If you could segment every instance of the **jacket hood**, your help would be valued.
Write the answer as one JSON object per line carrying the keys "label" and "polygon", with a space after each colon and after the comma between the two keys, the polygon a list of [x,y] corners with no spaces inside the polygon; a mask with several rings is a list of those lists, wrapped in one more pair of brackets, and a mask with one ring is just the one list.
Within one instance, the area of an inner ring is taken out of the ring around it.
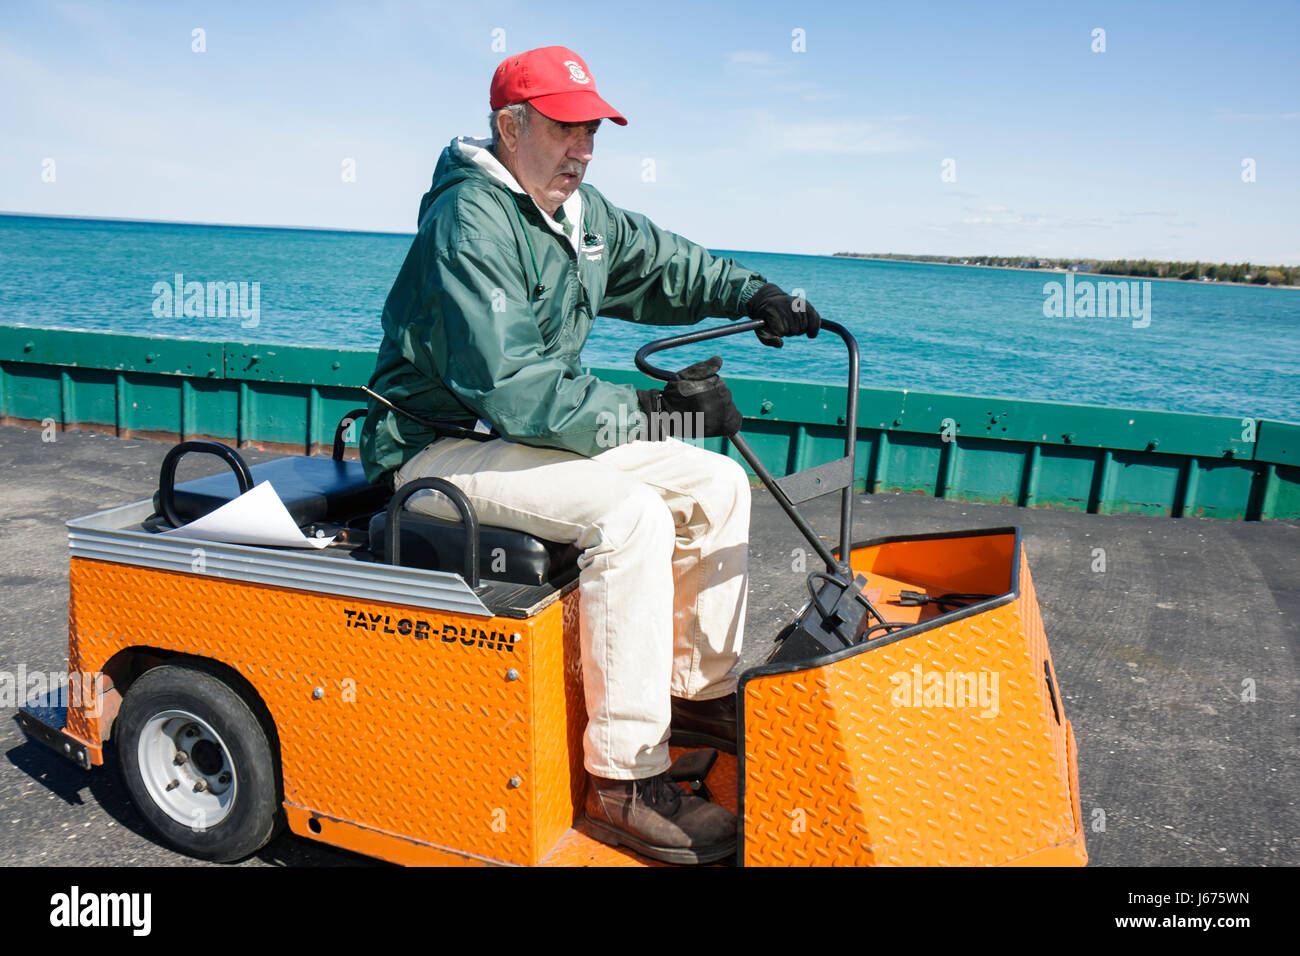
{"label": "jacket hood", "polygon": [[[576,249],[579,237],[577,229],[571,238],[561,224],[542,210],[520,185],[490,149],[491,140],[460,136],[454,139],[442,152],[436,165],[431,186],[421,199],[417,221],[417,228],[429,208],[444,191],[466,180],[477,180],[485,184],[507,189],[520,201],[526,200],[533,203],[541,214],[544,222],[554,231],[569,239]],[[567,222],[582,223],[582,203],[581,190],[577,189],[562,205]]]}

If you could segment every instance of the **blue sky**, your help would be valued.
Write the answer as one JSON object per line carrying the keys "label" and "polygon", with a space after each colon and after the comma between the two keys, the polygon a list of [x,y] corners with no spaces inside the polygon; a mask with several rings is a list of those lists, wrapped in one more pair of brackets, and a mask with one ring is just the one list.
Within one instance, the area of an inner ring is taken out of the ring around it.
{"label": "blue sky", "polygon": [[[1300,4],[1122,3],[438,3],[6,3],[0,27],[0,211],[411,232],[438,153],[457,134],[484,135],[490,74],[506,53],[552,44],[569,46],[586,59],[603,96],[630,119],[629,127],[602,126],[587,179],[615,202],[711,248],[819,254],[837,251],[1165,258],[1300,264]],[[343,160],[355,160],[356,182],[342,182]],[[192,51],[194,28],[205,30],[206,52]],[[1254,159],[1255,182],[1241,181],[1245,159]],[[1105,52],[1093,52],[1095,28],[1105,29]],[[946,159],[954,160],[955,182],[941,179]],[[803,31],[805,50],[793,50],[795,30]]]}

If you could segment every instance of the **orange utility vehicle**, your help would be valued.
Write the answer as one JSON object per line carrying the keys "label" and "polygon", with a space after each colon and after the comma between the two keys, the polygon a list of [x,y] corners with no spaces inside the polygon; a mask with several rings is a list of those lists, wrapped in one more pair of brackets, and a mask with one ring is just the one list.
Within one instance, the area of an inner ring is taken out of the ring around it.
{"label": "orange utility vehicle", "polygon": [[[199,858],[232,861],[260,849],[283,824],[300,836],[403,864],[635,865],[649,862],[582,833],[584,701],[580,668],[576,550],[478,522],[469,500],[442,478],[422,479],[392,490],[367,483],[358,462],[345,460],[342,423],[330,458],[288,457],[249,469],[237,452],[216,442],[183,441],[168,453],[155,497],[70,521],[69,670],[91,686],[65,708],[32,701],[17,716],[26,733],[88,769],[101,764],[111,738],[132,801],[166,844]],[[808,576],[809,602],[782,630],[766,662],[740,675],[738,756],[674,750],[676,779],[738,812],[738,865],[1084,864],[1086,857],[1078,795],[1074,737],[1065,716],[1019,531],[1013,528],[896,537],[850,544],[859,368],[856,341],[841,325],[825,322],[850,350],[845,454],[839,459],[776,480],[739,435],[732,442],[826,566]],[[269,480],[304,533],[335,535],[328,548],[301,550],[199,541],[159,533],[185,524]],[[842,495],[839,550],[831,551],[797,512],[798,503],[838,489]],[[761,323],[741,322],[648,344],[636,356],[642,372],[671,379],[645,359],[657,350],[751,330]],[[222,456],[232,472],[176,484],[177,462],[194,451]],[[410,496],[428,488],[447,495],[462,518],[454,523],[404,510]]]}

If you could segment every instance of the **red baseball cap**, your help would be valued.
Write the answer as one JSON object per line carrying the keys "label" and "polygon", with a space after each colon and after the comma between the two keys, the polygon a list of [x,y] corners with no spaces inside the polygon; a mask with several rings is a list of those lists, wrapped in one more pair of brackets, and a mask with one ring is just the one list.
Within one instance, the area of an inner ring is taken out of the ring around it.
{"label": "red baseball cap", "polygon": [[508,57],[496,68],[491,85],[490,108],[496,110],[508,105],[527,102],[544,115],[558,122],[584,122],[607,117],[619,125],[627,125],[627,120],[597,94],[595,82],[584,61],[574,52],[564,47],[552,46],[528,51]]}

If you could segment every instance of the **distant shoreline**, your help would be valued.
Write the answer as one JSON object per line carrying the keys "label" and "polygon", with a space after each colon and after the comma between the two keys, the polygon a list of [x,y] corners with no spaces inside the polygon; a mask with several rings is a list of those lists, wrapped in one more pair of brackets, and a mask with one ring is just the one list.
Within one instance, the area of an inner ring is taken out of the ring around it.
{"label": "distant shoreline", "polygon": [[1172,282],[1190,286],[1232,286],[1252,288],[1269,288],[1295,291],[1300,289],[1300,285],[1272,284],[1218,280],[1201,281],[1167,276],[1163,277],[1126,275],[1054,268],[1029,268],[1017,266],[1000,266],[971,263],[937,262],[937,261],[861,255],[850,255],[835,253],[830,258],[892,263],[903,263],[951,267],[1016,271],[1055,275],[1068,275],[1104,281],[1130,280]]}

